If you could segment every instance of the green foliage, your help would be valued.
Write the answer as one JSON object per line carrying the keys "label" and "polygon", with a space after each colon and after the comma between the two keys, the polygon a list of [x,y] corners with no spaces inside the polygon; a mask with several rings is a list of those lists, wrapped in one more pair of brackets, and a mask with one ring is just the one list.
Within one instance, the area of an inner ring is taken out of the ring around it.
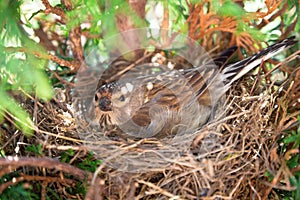
{"label": "green foliage", "polygon": [[[261,29],[261,33],[262,32],[267,35],[267,40],[278,40],[282,34],[280,30],[281,26],[283,26],[283,30],[285,31],[294,23],[296,23],[295,28],[291,30],[293,34],[299,35],[300,27],[300,23],[299,12],[300,14],[299,5],[299,1],[295,0],[289,0],[288,3],[288,7],[287,12],[283,12],[281,18],[278,17]],[[283,3],[278,7],[280,8],[284,5],[285,1],[283,1]]]}
{"label": "green foliage", "polygon": [[[21,199],[36,200],[40,199],[39,195],[34,192],[31,186],[29,188],[25,189],[23,184],[21,183],[19,183],[19,184],[8,187],[1,195],[0,193],[0,200],[19,200]],[[0,179],[0,183],[2,183],[6,182],[7,178],[7,176],[5,176]]]}
{"label": "green foliage", "polygon": [[0,17],[1,26],[2,34],[3,36],[3,31],[7,32],[5,34],[10,34],[10,38],[15,40],[21,37],[21,33],[17,23],[16,23],[20,18],[19,8],[20,6],[20,2],[16,1],[2,0],[0,3],[0,8],[1,12]]}
{"label": "green foliage", "polygon": [[62,162],[69,163],[70,161],[74,156],[74,150],[70,149],[67,151],[63,151],[61,155],[61,159],[60,159]]}
{"label": "green foliage", "polygon": [[58,193],[56,193],[58,192],[48,187],[47,188],[47,194],[46,199],[49,200],[60,200],[61,199]]}
{"label": "green foliage", "polygon": [[220,16],[229,16],[234,17],[238,19],[240,19],[246,15],[246,13],[244,9],[240,6],[232,1],[228,0],[227,0],[222,4],[221,5],[219,0],[215,0],[213,1],[212,1],[217,12]]}
{"label": "green foliage", "polygon": [[174,1],[168,0],[169,16],[170,19],[168,20],[175,22],[173,23],[171,28],[175,31],[178,31],[184,34],[188,34],[188,27],[186,21],[189,15],[189,10],[185,0]]}
{"label": "green foliage", "polygon": [[244,32],[246,32],[250,34],[254,40],[259,41],[266,41],[266,35],[256,28],[252,27],[250,27],[243,22],[244,21],[238,20],[237,34]]}
{"label": "green foliage", "polygon": [[80,168],[80,169],[85,170],[92,172],[95,172],[99,165],[100,163],[101,165],[101,160],[94,159],[93,157],[93,153],[91,152],[89,152],[88,156],[81,162],[76,165]]}
{"label": "green foliage", "polygon": [[37,155],[42,156],[43,155],[42,146],[43,145],[40,144],[36,145],[31,145],[26,147],[26,151],[31,152]]}
{"label": "green foliage", "polygon": [[[67,25],[68,30],[69,30],[74,27],[82,24],[86,22],[90,22],[92,28],[88,30],[92,33],[101,33],[98,31],[102,30],[98,27],[100,27],[98,23],[100,22],[102,14],[102,11],[99,9],[102,7],[99,1],[95,0],[79,0],[74,2],[74,9],[70,11],[66,11],[67,16],[68,20]],[[91,20],[88,19],[90,18]]]}
{"label": "green foliage", "polygon": [[37,51],[40,55],[47,55],[43,48],[30,39],[20,24],[20,1],[15,1],[3,0],[0,4],[0,24],[1,28],[0,35],[0,69],[1,73],[0,78],[0,117],[4,115],[7,112],[11,113],[14,117],[14,119],[19,128],[28,134],[32,133],[32,123],[29,116],[8,93],[9,92],[21,89],[29,93],[35,93],[39,98],[48,99],[52,97],[52,89],[47,76],[44,71],[44,68],[46,64],[46,60],[38,58],[35,55]]}
{"label": "green foliage", "polygon": [[230,0],[226,0],[222,5],[219,0],[213,0],[212,2],[216,11],[216,12],[219,16],[226,17],[231,17],[236,18],[237,22],[237,27],[236,34],[243,33],[245,32],[250,34],[252,38],[256,41],[265,41],[265,36],[261,31],[254,27],[249,25],[248,23],[245,23],[245,18],[247,18],[251,19],[251,15],[247,12],[246,13],[245,9],[236,3]]}
{"label": "green foliage", "polygon": [[[300,149],[300,116],[298,116],[298,126],[297,131],[291,131],[286,138],[283,139],[283,141],[285,148],[288,148],[285,150],[294,149]],[[296,171],[298,172],[295,172],[293,177],[291,177],[290,181],[291,185],[296,187],[297,188],[296,190],[289,193],[292,198],[296,199],[300,199],[300,170]],[[290,168],[288,169],[292,169],[300,166],[300,154],[298,153],[291,155],[291,158],[286,161],[287,165]]]}
{"label": "green foliage", "polygon": [[[93,157],[93,152],[89,152],[86,158],[83,159],[82,162],[77,163],[76,166],[81,169],[84,170],[90,171],[91,172],[95,172],[95,171],[100,164],[101,164],[101,160],[98,160]],[[61,160],[62,162],[69,163],[72,158],[73,160],[74,155],[74,151],[71,149],[70,150],[62,152],[61,156]]]}
{"label": "green foliage", "polygon": [[16,125],[17,123],[18,128],[22,129],[25,133],[30,133],[32,132],[31,125],[32,123],[29,117],[29,114],[24,111],[18,104],[16,101],[9,96],[4,88],[6,85],[2,83],[1,82],[0,89],[0,113],[1,117],[4,115],[4,111],[9,112],[15,117]]}
{"label": "green foliage", "polygon": [[269,182],[271,182],[272,181],[274,177],[273,176],[270,172],[266,171],[264,174],[265,177],[267,177]]}
{"label": "green foliage", "polygon": [[66,188],[66,191],[70,194],[75,194],[73,195],[78,194],[76,195],[81,194],[83,195],[81,196],[85,196],[86,192],[86,184],[82,183],[83,182],[78,182],[75,187],[70,187]]}
{"label": "green foliage", "polygon": [[283,141],[285,145],[290,144],[292,144],[292,148],[295,148],[299,147],[300,141],[300,131],[291,131],[291,132],[286,138],[285,137]]}
{"label": "green foliage", "polygon": [[[283,145],[281,149],[281,153],[285,153],[290,150],[293,149],[300,149],[300,116],[298,116],[298,126],[296,131],[291,131],[287,136],[283,138],[282,143],[283,141]],[[293,175],[290,179],[290,185],[296,187],[296,190],[290,192],[282,191],[278,191],[279,195],[283,196],[284,198],[282,199],[300,199],[300,172],[298,169]],[[300,154],[298,153],[294,153],[296,154],[291,154],[291,156],[286,162],[287,167],[292,170],[293,169],[300,166]]]}

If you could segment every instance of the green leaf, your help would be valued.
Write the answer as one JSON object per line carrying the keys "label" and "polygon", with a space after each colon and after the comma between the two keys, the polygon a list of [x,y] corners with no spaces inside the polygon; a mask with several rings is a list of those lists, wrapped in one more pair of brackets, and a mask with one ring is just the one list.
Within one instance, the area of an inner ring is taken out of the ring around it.
{"label": "green leaf", "polygon": [[43,154],[42,145],[40,144],[36,145],[31,145],[26,147],[26,151],[28,151],[40,156],[44,155]]}
{"label": "green leaf", "polygon": [[0,86],[0,115],[4,115],[5,112],[8,112],[12,114],[15,118],[14,120],[19,128],[23,130],[25,134],[30,135],[33,133],[33,124],[30,118],[28,113],[27,113],[16,103],[14,99],[12,99]]}
{"label": "green leaf", "polygon": [[10,113],[15,122],[16,122],[17,128],[21,129],[24,133],[29,135],[33,133],[33,124],[28,113],[26,113],[22,107],[18,105],[17,101],[7,94],[12,91],[22,89],[31,94],[35,93],[39,98],[46,99],[50,99],[52,96],[52,88],[44,70],[47,63],[45,59],[41,59],[35,56],[37,54],[44,55],[48,53],[38,44],[31,40],[23,29],[19,26],[20,18],[20,9],[21,1],[14,1],[4,0],[0,2],[0,24],[2,29],[0,31],[0,78],[1,82],[0,91],[0,114],[2,118],[4,114]]}
{"label": "green leaf", "polygon": [[78,162],[78,167],[81,169],[90,171],[91,172],[95,172],[97,168],[99,165],[100,163],[101,165],[101,160],[95,160],[93,157],[93,153],[91,152],[90,151],[87,157],[83,162],[79,163]]}
{"label": "green leaf", "polygon": [[[19,11],[20,1],[1,0],[0,3],[0,29],[1,27],[0,31],[5,31],[7,32],[5,33],[10,35],[10,38],[12,38],[16,39],[21,37],[21,33],[19,28],[18,26],[18,22],[20,19],[20,15]],[[2,41],[3,38],[0,38],[0,41]]]}
{"label": "green leaf", "polygon": [[[231,16],[240,19],[246,14],[245,10],[240,6],[232,1],[228,0],[221,5],[223,6],[217,6],[215,7],[219,7],[217,11],[217,13],[221,16]],[[220,4],[221,3],[217,0],[216,0],[214,5]]]}

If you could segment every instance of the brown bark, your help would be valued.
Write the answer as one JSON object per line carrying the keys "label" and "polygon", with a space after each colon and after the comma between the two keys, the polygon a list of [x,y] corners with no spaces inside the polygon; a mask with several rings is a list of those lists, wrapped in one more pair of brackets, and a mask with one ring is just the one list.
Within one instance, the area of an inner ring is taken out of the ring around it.
{"label": "brown bark", "polygon": [[[118,13],[116,16],[117,28],[120,34],[121,33],[130,30],[138,28],[142,28],[137,26],[134,22],[134,17],[139,17],[141,21],[145,21],[145,6],[147,1],[145,0],[138,0],[140,1],[134,0],[129,0],[128,3],[129,5],[132,9],[135,15],[128,15],[128,13]],[[141,31],[136,31],[130,32],[132,31],[122,34],[122,37],[125,44],[126,45],[131,49],[136,49],[141,46],[140,45],[142,39],[146,37],[146,33],[145,33]],[[134,54],[130,56],[130,58],[135,60],[139,58],[140,57],[142,52],[139,50],[137,50],[132,53]],[[146,26],[145,22],[142,26]]]}

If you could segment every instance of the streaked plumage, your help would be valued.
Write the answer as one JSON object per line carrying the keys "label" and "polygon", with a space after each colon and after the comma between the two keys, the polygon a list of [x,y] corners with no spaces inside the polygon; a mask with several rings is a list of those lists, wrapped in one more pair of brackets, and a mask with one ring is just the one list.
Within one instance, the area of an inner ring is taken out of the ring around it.
{"label": "streaked plumage", "polygon": [[[224,94],[230,87],[232,83],[240,78],[264,61],[268,59],[286,48],[291,46],[296,43],[295,38],[291,37],[268,47],[264,50],[250,57],[238,62],[224,66],[223,65],[234,52],[236,48],[232,47],[226,52],[214,59],[215,63],[208,63],[203,66],[190,69],[180,70],[162,70],[162,72],[144,75],[131,73],[126,74],[121,80],[103,85],[96,92],[94,102],[96,119],[101,127],[108,129],[112,126],[116,125],[124,132],[130,136],[138,138],[155,137],[164,137],[168,135],[181,134],[194,130],[205,124],[210,117],[217,103]],[[149,69],[151,64],[139,65],[137,70],[144,71],[144,69]],[[159,67],[164,68],[161,64]]]}

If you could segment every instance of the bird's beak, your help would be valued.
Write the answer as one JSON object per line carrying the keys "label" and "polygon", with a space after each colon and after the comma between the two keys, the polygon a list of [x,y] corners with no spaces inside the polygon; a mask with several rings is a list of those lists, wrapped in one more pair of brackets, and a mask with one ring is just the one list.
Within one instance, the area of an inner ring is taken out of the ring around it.
{"label": "bird's beak", "polygon": [[99,101],[99,108],[102,109],[100,110],[105,112],[109,111],[112,111],[112,104],[111,100],[107,97],[101,97]]}

